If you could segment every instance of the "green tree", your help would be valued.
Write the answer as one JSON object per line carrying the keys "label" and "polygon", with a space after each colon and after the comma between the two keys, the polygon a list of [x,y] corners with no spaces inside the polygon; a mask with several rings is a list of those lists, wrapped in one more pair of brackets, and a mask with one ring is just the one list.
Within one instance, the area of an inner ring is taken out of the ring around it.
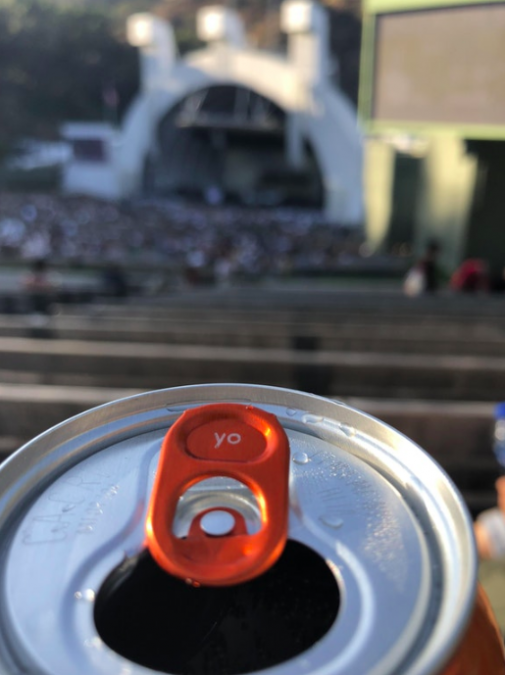
{"label": "green tree", "polygon": [[41,0],[0,0],[0,152],[7,152],[20,137],[57,138],[59,126],[66,120],[103,120],[105,107],[104,92],[112,87],[118,93],[119,115],[127,107],[138,87],[138,57],[135,49],[128,45],[106,12],[98,7],[65,7]]}

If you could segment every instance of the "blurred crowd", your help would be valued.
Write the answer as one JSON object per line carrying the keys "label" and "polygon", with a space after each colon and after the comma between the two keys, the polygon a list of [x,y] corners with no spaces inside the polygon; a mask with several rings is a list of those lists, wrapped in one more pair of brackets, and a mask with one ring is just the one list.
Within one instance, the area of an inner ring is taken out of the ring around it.
{"label": "blurred crowd", "polygon": [[81,264],[125,264],[132,262],[193,271],[210,270],[218,281],[237,274],[256,276],[271,273],[293,273],[315,269],[320,272],[329,271],[358,256],[360,243],[345,229],[326,224],[320,211],[281,208],[253,209],[231,206],[194,206],[180,202],[161,200],[146,200],[117,204],[84,197],[65,197],[47,194],[13,194],[2,194],[0,201],[0,259],[47,260],[52,262],[71,261]]}

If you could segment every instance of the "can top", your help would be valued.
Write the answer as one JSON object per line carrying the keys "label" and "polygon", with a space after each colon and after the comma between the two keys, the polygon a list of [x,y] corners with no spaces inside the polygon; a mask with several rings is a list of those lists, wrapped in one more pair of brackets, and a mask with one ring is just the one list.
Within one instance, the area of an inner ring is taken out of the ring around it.
{"label": "can top", "polygon": [[[17,452],[0,468],[0,535],[6,544],[0,564],[4,603],[0,619],[0,671],[12,673],[25,672],[58,675],[145,675],[154,672],[115,653],[99,638],[94,619],[95,598],[112,570],[141,551],[145,544],[145,524],[163,440],[169,429],[199,406],[218,403],[253,407],[264,420],[274,416],[290,441],[288,537],[318,554],[340,590],[341,601],[337,617],[325,635],[303,653],[261,672],[277,675],[346,675],[350,673],[428,675],[440,672],[454,650],[467,625],[474,602],[477,564],[470,517],[459,493],[439,466],[413,442],[383,423],[344,404],[293,391],[249,385],[208,385],[158,391],[125,399],[78,416],[46,432]],[[209,536],[230,532],[230,515],[241,513],[249,535],[262,527],[261,494],[251,499],[245,475],[237,482],[219,468],[218,475],[193,484],[179,501],[172,529],[177,538],[187,536],[197,513],[203,516],[196,524]],[[187,436],[187,448],[194,462],[209,461],[205,443],[208,431],[196,426]],[[261,462],[264,434],[251,433],[246,455],[248,463]],[[219,420],[211,422],[210,434],[238,433]],[[230,465],[229,447],[220,448],[219,463]]]}

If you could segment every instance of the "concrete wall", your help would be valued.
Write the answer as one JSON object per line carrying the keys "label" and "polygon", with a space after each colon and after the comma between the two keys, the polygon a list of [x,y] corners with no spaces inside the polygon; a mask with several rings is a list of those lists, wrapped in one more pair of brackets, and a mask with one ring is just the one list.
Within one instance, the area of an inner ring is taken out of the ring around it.
{"label": "concrete wall", "polygon": [[437,239],[441,246],[440,262],[449,272],[458,266],[464,253],[465,243],[476,178],[477,163],[474,157],[466,154],[464,141],[458,138],[445,137],[431,140],[427,153],[422,163],[419,185],[416,219],[416,230],[414,248],[418,255],[422,254],[426,241],[432,238]]}
{"label": "concrete wall", "polygon": [[366,213],[365,220],[366,235],[368,243],[372,251],[380,251],[385,246],[389,230],[392,206],[392,196],[394,179],[395,151],[391,145],[386,143],[382,139],[368,138],[365,144],[364,177],[365,209]]}
{"label": "concrete wall", "polygon": [[[387,250],[390,242],[391,227],[400,228],[401,223],[394,221],[396,217],[404,218],[410,210],[411,221],[403,229],[407,238],[410,233],[414,254],[417,258],[423,254],[427,241],[435,238],[441,245],[440,263],[449,273],[457,266],[465,254],[465,244],[477,173],[477,160],[466,152],[464,141],[455,137],[439,137],[427,140],[424,156],[419,157],[417,187],[408,182],[403,189],[408,190],[407,205],[398,190],[404,176],[397,173],[402,170],[402,163],[397,161],[398,155],[394,145],[394,139],[369,138],[365,145],[365,169],[364,174],[367,240],[373,250]],[[412,162],[417,161],[413,155]]]}

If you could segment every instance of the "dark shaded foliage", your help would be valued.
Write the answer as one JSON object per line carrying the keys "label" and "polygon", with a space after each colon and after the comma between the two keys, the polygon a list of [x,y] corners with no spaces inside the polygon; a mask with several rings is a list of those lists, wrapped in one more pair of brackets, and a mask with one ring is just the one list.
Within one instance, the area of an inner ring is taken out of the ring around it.
{"label": "dark shaded foliage", "polygon": [[[195,29],[195,16],[198,8],[207,3],[203,0],[174,0],[169,3],[158,0],[0,0],[0,144],[0,157],[12,148],[18,139],[25,137],[56,138],[61,123],[67,120],[96,120],[120,118],[138,88],[138,59],[136,51],[125,42],[124,31],[125,18],[134,11],[151,11],[173,23],[181,53],[198,46]],[[340,87],[354,103],[357,97],[361,22],[350,12],[330,9],[330,43],[332,54],[338,58]],[[236,4],[252,31],[263,22],[269,21],[277,14],[280,0],[250,0]],[[107,110],[104,100],[104,91],[113,87],[117,91],[119,103],[118,111]]]}
{"label": "dark shaded foliage", "polygon": [[114,87],[118,93],[119,115],[130,102],[138,86],[138,61],[136,52],[117,33],[110,17],[101,8],[65,7],[35,0],[3,0],[0,4],[0,133],[0,152],[9,150],[20,137],[57,138],[60,124],[66,120],[100,120],[107,116],[103,93],[107,87]]}

